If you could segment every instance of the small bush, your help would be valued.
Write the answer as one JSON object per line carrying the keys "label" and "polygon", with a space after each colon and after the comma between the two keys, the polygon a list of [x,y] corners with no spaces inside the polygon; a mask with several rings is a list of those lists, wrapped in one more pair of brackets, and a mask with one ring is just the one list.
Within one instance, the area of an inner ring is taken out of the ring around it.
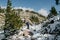
{"label": "small bush", "polygon": [[31,16],[30,19],[32,22],[37,24],[38,22],[39,24],[39,20],[38,17],[34,16]]}

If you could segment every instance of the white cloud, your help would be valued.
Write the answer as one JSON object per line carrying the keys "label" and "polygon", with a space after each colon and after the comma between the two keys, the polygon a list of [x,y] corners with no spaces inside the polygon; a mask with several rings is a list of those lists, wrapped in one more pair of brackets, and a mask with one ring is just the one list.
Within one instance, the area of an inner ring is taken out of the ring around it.
{"label": "white cloud", "polygon": [[6,6],[1,6],[2,10],[3,9],[5,8],[6,10]]}
{"label": "white cloud", "polygon": [[35,10],[31,8],[27,8],[27,10],[32,11],[33,11]]}
{"label": "white cloud", "polygon": [[46,11],[48,10],[42,9],[38,11],[38,13],[46,17],[47,17],[49,13]]}
{"label": "white cloud", "polygon": [[[21,7],[14,7],[11,9],[23,9],[25,11],[26,10],[33,11],[35,10],[31,8]],[[6,10],[6,6],[1,6],[2,10],[3,9],[5,8]]]}
{"label": "white cloud", "polygon": [[26,10],[33,11],[35,10],[31,8],[21,7],[14,7],[14,9],[23,9],[25,11]]}

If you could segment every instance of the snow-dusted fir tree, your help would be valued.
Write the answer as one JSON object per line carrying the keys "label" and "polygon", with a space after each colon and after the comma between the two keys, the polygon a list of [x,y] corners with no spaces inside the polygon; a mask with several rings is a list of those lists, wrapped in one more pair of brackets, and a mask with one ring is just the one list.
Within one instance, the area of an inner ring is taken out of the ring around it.
{"label": "snow-dusted fir tree", "polygon": [[22,27],[22,22],[19,15],[17,15],[18,13],[16,15],[16,13],[12,11],[12,5],[11,0],[8,0],[7,2],[7,6],[5,16],[5,25],[4,29],[5,37],[7,37],[11,35],[14,35],[19,28],[20,30],[21,25]]}

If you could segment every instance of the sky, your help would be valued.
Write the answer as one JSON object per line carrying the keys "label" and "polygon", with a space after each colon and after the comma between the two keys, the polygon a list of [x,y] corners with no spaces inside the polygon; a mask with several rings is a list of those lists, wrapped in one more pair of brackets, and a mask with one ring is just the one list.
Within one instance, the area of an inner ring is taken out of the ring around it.
{"label": "sky", "polygon": [[[58,12],[60,9],[60,5],[57,6],[55,3],[55,0],[11,0],[12,2],[12,7],[21,7],[19,8],[23,7],[22,8],[34,9],[36,11],[41,11],[42,9],[48,11],[49,13],[49,9],[50,10],[52,6],[56,6],[55,7]],[[5,7],[7,4],[7,0],[0,0],[0,6]]]}

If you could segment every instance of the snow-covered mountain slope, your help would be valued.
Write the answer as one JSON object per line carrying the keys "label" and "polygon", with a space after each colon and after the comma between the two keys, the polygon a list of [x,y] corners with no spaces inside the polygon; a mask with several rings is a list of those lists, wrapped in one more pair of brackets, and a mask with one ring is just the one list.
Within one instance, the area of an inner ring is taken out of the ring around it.
{"label": "snow-covered mountain slope", "polygon": [[45,21],[42,23],[38,25],[34,25],[32,26],[30,25],[29,29],[25,29],[27,28],[27,26],[23,26],[21,29],[20,31],[19,29],[19,33],[14,35],[7,38],[9,40],[60,40],[60,16],[56,16],[52,18],[50,18],[50,19]]}

